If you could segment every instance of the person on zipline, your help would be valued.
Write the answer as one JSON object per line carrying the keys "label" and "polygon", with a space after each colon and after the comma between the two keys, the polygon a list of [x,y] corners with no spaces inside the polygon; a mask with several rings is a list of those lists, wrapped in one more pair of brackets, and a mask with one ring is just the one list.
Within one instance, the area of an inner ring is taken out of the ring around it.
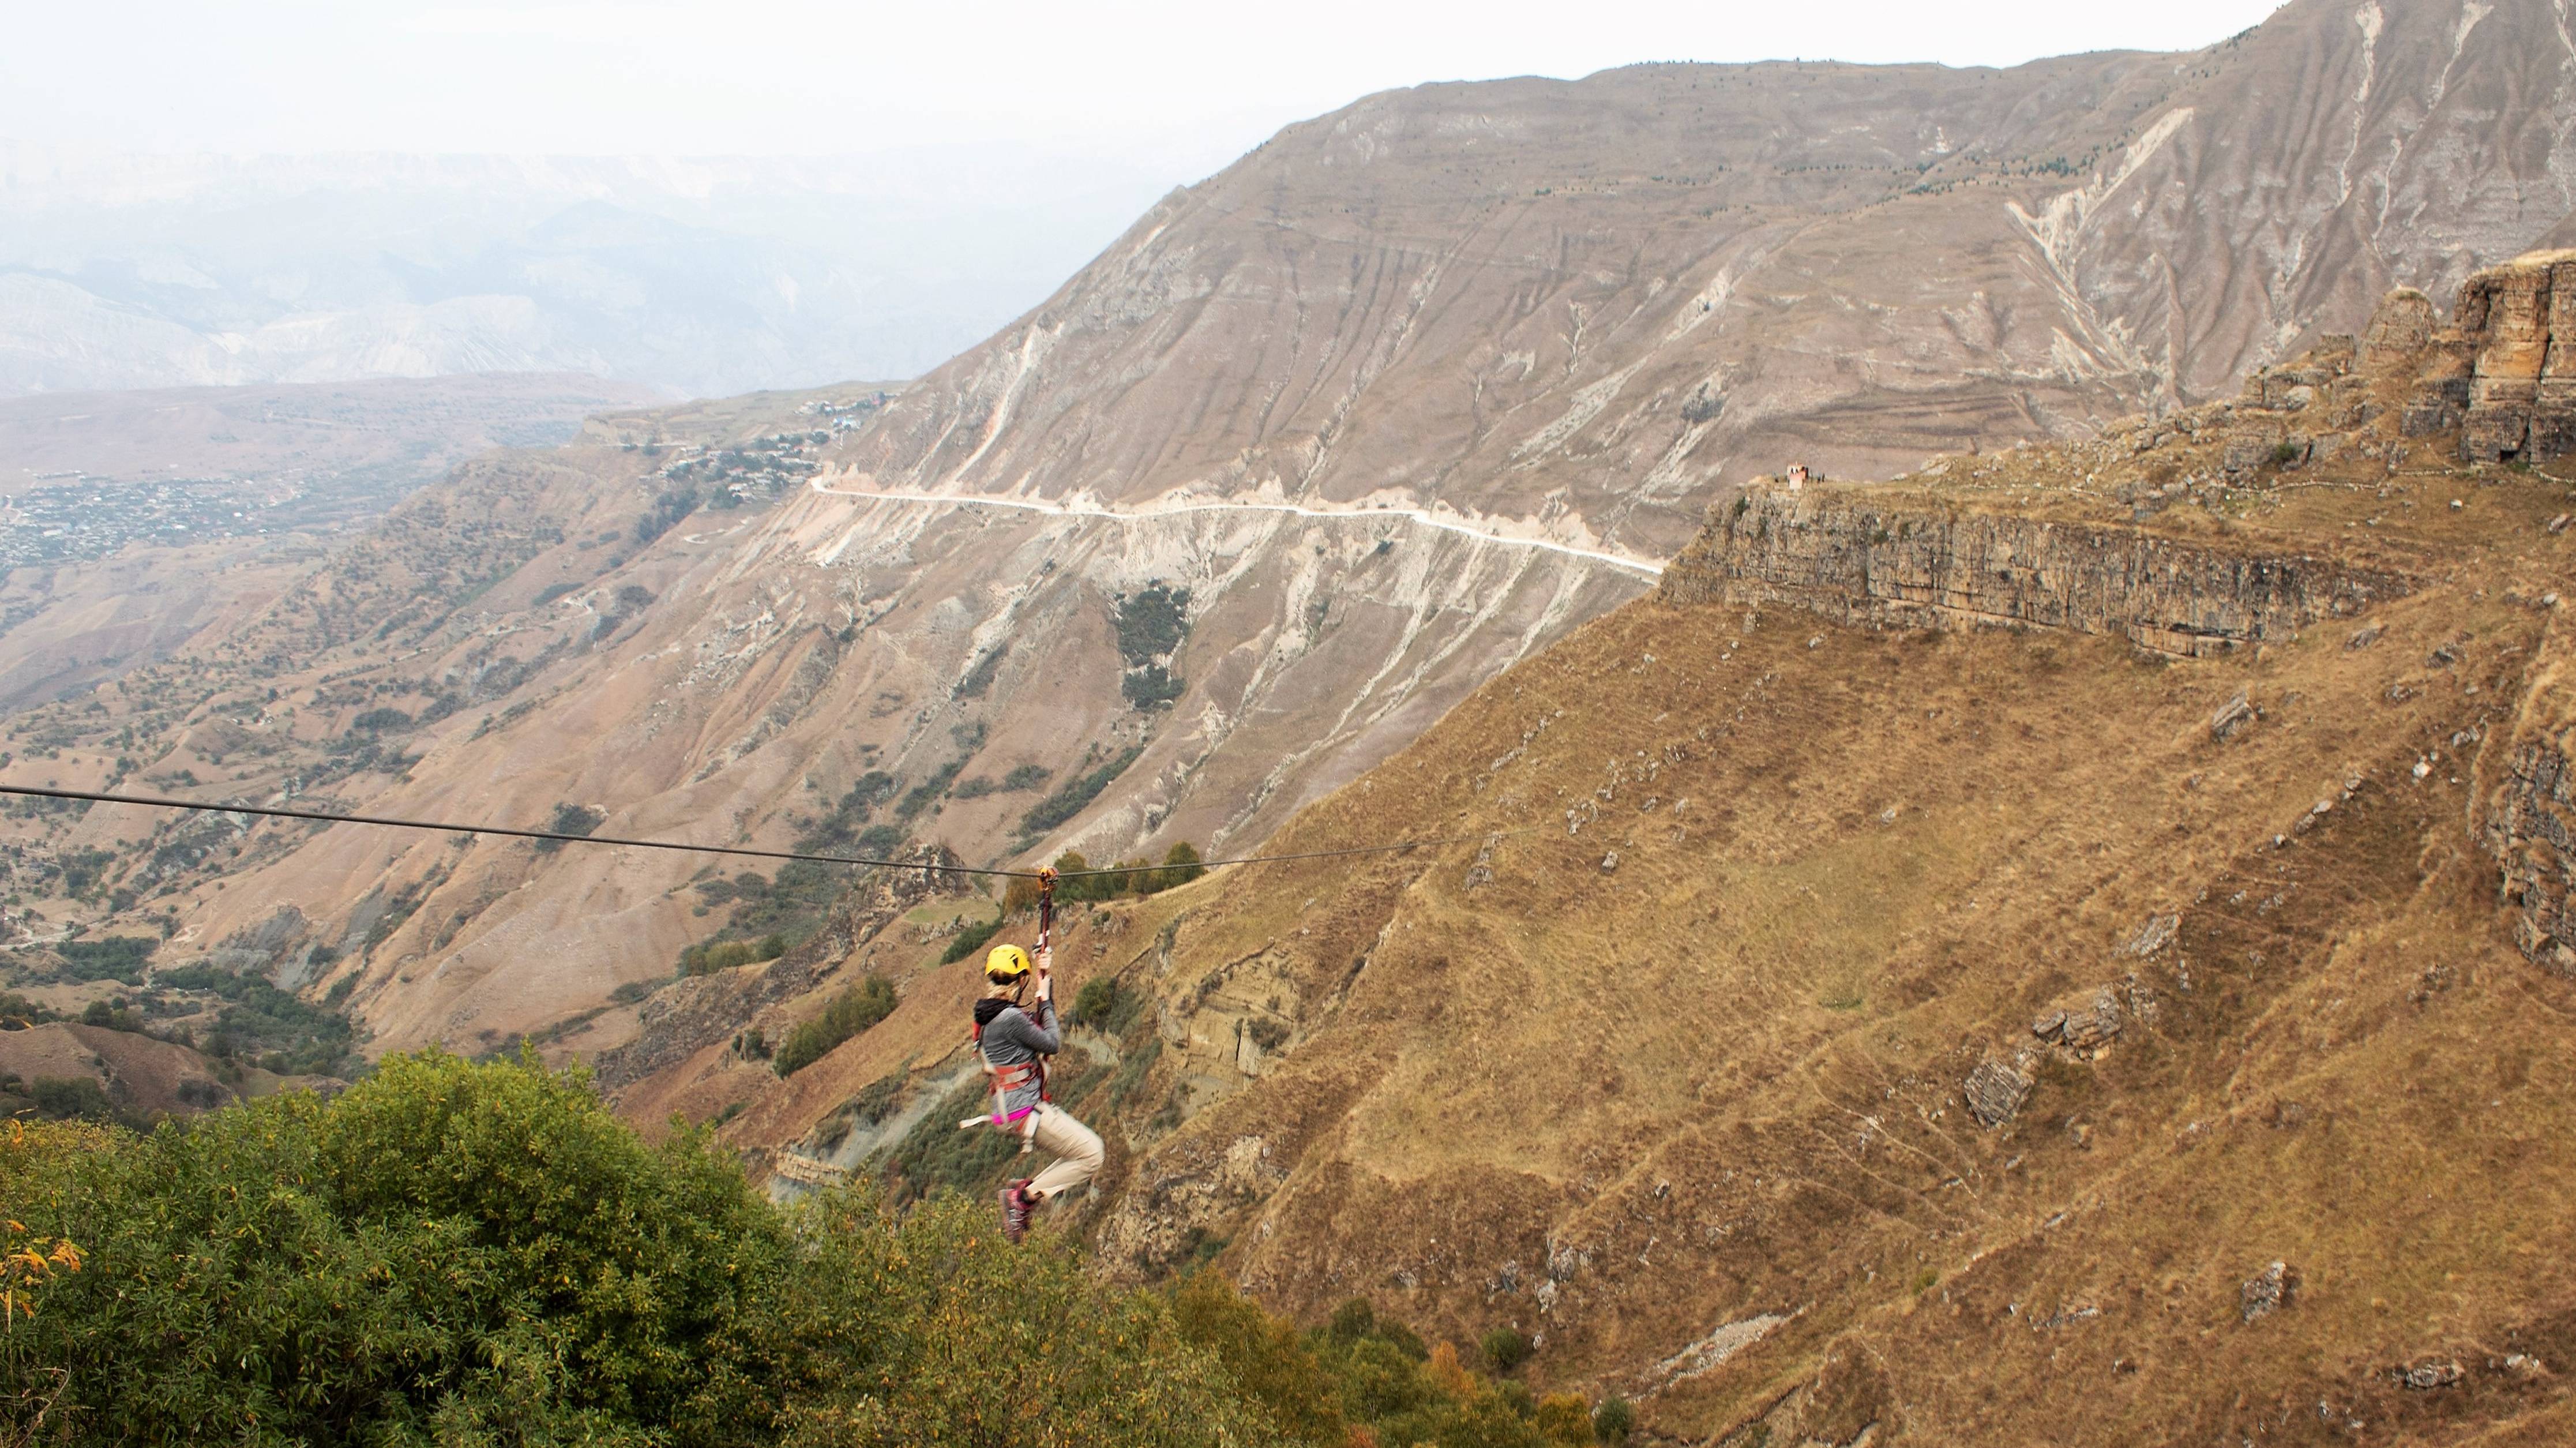
{"label": "person on zipline", "polygon": [[[1062,1042],[1052,998],[1050,935],[1053,879],[1051,870],[1041,877],[1041,921],[1035,957],[1015,944],[993,948],[985,964],[988,991],[974,1003],[975,1041],[991,1083],[992,1125],[1016,1131],[1026,1152],[1033,1144],[1058,1158],[1039,1175],[1010,1183],[1001,1193],[1005,1238],[1016,1243],[1022,1239],[1036,1206],[1083,1186],[1101,1167],[1105,1150],[1098,1135],[1052,1103],[1044,1058],[1060,1051]],[[1037,982],[1034,1004],[1025,1008],[1021,1000],[1033,967]]]}

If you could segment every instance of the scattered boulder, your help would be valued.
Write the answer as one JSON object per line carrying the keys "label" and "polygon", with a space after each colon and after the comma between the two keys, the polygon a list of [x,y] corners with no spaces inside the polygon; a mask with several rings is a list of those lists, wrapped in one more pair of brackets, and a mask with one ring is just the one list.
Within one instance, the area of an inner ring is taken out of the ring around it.
{"label": "scattered boulder", "polygon": [[2033,1086],[2033,1078],[2016,1066],[1989,1056],[1968,1075],[1963,1085],[1967,1105],[1978,1121],[1988,1128],[1998,1127],[2010,1121],[2026,1101]]}
{"label": "scattered boulder", "polygon": [[2231,697],[2212,717],[2209,726],[2213,739],[2225,741],[2241,728],[2255,719],[2256,713],[2245,692],[2241,691]]}
{"label": "scattered boulder", "polygon": [[2179,918],[2178,914],[2158,914],[2150,917],[2131,938],[2120,947],[2120,954],[2137,958],[2152,956],[2172,942],[2178,934]]}
{"label": "scattered boulder", "polygon": [[2455,1385],[2465,1378],[2465,1369],[2455,1360],[2433,1360],[2393,1369],[2391,1375],[2399,1387],[2415,1391],[2428,1391]]}
{"label": "scattered boulder", "polygon": [[2296,1289],[2297,1279],[2295,1272],[2283,1261],[2273,1261],[2260,1273],[2243,1283],[2241,1291],[2241,1319],[2249,1324],[2288,1305]]}
{"label": "scattered boulder", "polygon": [[2093,1054],[2118,1037],[2124,1025],[2124,1017],[2116,993],[2106,985],[2074,1009],[2054,1008],[2042,1014],[2032,1025],[2033,1034],[2041,1040],[2081,1055]]}

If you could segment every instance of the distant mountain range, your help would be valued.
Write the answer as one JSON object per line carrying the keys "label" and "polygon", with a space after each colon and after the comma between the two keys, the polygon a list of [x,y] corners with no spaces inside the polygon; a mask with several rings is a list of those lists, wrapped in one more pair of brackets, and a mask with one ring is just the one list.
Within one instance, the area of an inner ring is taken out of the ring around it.
{"label": "distant mountain range", "polygon": [[819,159],[535,158],[395,155],[255,156],[78,153],[0,142],[0,396],[62,390],[344,380],[491,371],[581,371],[694,396],[920,373],[979,339],[1057,286],[1158,195],[1169,179],[1104,163],[931,152]]}

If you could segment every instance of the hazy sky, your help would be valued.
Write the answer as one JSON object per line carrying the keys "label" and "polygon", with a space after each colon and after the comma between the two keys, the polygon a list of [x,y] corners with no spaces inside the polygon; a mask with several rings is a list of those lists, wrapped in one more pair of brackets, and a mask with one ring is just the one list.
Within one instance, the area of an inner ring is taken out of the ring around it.
{"label": "hazy sky", "polygon": [[2269,0],[2171,0],[2149,5],[2093,6],[2054,0],[1801,0],[1483,0],[1467,5],[1395,0],[1289,0],[1285,3],[817,3],[813,0],[579,0],[575,3],[420,3],[416,0],[4,0],[0,20],[0,140],[154,150],[716,154],[832,154],[961,144],[1084,154],[1195,174],[1218,167],[1287,121],[1324,112],[1373,91],[1425,81],[1535,74],[1569,77],[1640,60],[1810,58],[2003,66],[2046,55],[2107,48],[2192,49],[2261,21]]}

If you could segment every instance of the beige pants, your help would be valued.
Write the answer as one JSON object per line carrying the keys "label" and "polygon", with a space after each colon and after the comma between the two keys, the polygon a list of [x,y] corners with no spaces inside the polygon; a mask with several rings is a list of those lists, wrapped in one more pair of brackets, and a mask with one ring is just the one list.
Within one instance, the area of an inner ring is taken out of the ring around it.
{"label": "beige pants", "polygon": [[1096,1174],[1104,1160],[1104,1146],[1099,1136],[1070,1115],[1043,1102],[1035,1110],[1032,1137],[1036,1147],[1058,1158],[1031,1181],[1027,1189],[1031,1195],[1045,1201],[1080,1187]]}

